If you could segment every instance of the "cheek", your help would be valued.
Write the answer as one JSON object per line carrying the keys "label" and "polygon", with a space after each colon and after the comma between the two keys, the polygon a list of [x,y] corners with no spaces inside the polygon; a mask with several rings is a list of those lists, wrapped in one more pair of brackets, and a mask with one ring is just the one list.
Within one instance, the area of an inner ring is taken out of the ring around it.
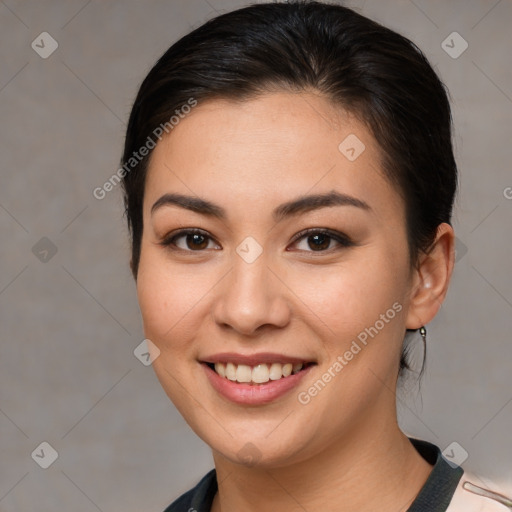
{"label": "cheek", "polygon": [[137,283],[138,301],[142,316],[145,336],[157,346],[160,352],[152,365],[154,371],[167,395],[186,419],[195,416],[193,404],[187,397],[187,393],[183,393],[184,387],[197,396],[190,384],[190,379],[198,369],[193,352],[198,348],[192,343],[198,320],[194,320],[198,305],[207,288],[201,285],[191,271],[192,265],[178,271],[171,266],[159,248],[154,249],[149,245],[142,248]]}
{"label": "cheek", "polygon": [[327,332],[343,335],[339,338],[347,340],[347,335],[355,335],[372,325],[398,301],[402,306],[406,283],[403,267],[375,251],[372,255],[369,250],[365,257],[354,256],[342,264],[326,268],[314,267],[303,273],[298,272],[292,277],[294,290],[297,294],[324,325]]}
{"label": "cheek", "polygon": [[[403,301],[406,279],[400,260],[385,257],[382,248],[367,252],[364,258],[356,258],[334,268],[311,271],[299,278],[297,273],[294,280],[302,286],[296,295],[306,297],[304,310],[312,311],[310,327],[314,324],[326,351],[326,358],[323,362],[322,374],[316,376],[326,384],[311,382],[301,390],[305,400],[311,400],[309,411],[315,410],[333,436],[338,435],[339,426],[348,422],[350,418],[359,416],[372,407],[386,389],[393,389],[405,327],[405,305]],[[394,395],[384,393],[387,401]]]}
{"label": "cheek", "polygon": [[205,285],[198,282],[190,270],[192,266],[175,269],[167,261],[161,250],[156,250],[150,247],[144,247],[142,251],[137,282],[137,294],[146,336],[150,339],[162,350],[178,349],[184,342],[182,330],[205,290]]}
{"label": "cheek", "polygon": [[365,256],[356,257],[330,269],[317,269],[295,279],[302,287],[297,296],[308,298],[303,301],[318,318],[311,317],[316,325],[326,353],[323,370],[336,376],[325,375],[325,379],[329,380],[328,389],[315,402],[320,411],[331,402],[343,404],[343,408],[334,415],[342,422],[351,414],[357,415],[380,395],[384,381],[391,390],[396,376],[405,326],[405,307],[404,300],[406,285],[405,267],[400,256],[380,246],[365,250]]}

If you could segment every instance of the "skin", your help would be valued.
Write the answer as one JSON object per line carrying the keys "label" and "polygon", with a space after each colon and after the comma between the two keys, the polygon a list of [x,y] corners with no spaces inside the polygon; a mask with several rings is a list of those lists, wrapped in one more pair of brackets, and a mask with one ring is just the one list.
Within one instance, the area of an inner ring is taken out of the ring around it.
{"label": "skin", "polygon": [[[212,448],[219,484],[212,511],[302,510],[315,511],[339,510],[342,502],[344,512],[407,510],[433,468],[421,457],[397,425],[395,394],[400,353],[406,328],[416,329],[433,319],[445,298],[454,263],[454,232],[448,224],[440,224],[432,252],[421,255],[417,269],[409,265],[403,200],[381,171],[381,150],[364,124],[314,92],[273,92],[241,103],[215,99],[196,107],[153,151],[147,177],[143,209],[144,224],[137,287],[145,334],[161,352],[152,365],[164,389],[192,429]],[[276,352],[317,362],[296,389],[268,405],[248,406],[229,402],[212,388],[199,361],[218,352]],[[373,325],[397,301],[403,308],[306,406],[297,401],[297,393],[309,389],[366,328]],[[344,205],[317,209],[275,222],[270,212],[278,205],[305,195],[334,191],[366,201],[370,210]],[[151,212],[152,205],[166,192],[200,196],[226,209],[227,219],[223,221],[171,204]],[[345,247],[329,237],[320,251],[311,241],[311,233],[294,242],[292,237],[306,228],[326,228],[346,234],[356,245]],[[208,235],[199,251],[185,235],[176,240],[174,249],[159,244],[170,234],[186,227],[204,230]],[[337,147],[350,134],[356,134],[367,149],[351,163]],[[247,236],[253,237],[264,251],[253,263],[246,263],[235,250]],[[240,456],[248,450],[247,443],[252,443],[253,460],[245,463]]]}

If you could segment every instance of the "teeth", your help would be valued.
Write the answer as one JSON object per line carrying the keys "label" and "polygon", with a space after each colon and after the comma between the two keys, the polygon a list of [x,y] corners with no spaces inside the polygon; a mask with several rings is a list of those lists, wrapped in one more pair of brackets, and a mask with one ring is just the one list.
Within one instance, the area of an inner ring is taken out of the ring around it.
{"label": "teeth", "polygon": [[262,363],[252,367],[244,364],[236,365],[232,363],[223,364],[225,363],[215,363],[215,370],[221,377],[241,383],[249,383],[260,384],[269,382],[270,380],[274,381],[298,373],[303,367],[303,363],[294,364],[290,363],[283,364],[277,363],[273,363],[270,365]]}
{"label": "teeth", "polygon": [[259,364],[252,369],[252,381],[256,383],[265,383],[269,381],[269,370],[267,365],[265,364]]}
{"label": "teeth", "polygon": [[277,380],[281,378],[282,376],[282,365],[278,363],[273,363],[270,368],[269,375],[270,380]]}
{"label": "teeth", "polygon": [[238,365],[236,371],[236,380],[239,382],[243,383],[247,383],[251,382],[252,376],[252,371],[250,366],[244,365]]}
{"label": "teeth", "polygon": [[236,369],[235,365],[231,363],[227,363],[225,373],[227,378],[232,381],[236,381]]}
{"label": "teeth", "polygon": [[224,364],[220,363],[215,363],[215,371],[222,377],[226,377],[226,369]]}
{"label": "teeth", "polygon": [[302,362],[297,364],[294,364],[293,367],[292,373],[294,374],[301,370],[303,366]]}

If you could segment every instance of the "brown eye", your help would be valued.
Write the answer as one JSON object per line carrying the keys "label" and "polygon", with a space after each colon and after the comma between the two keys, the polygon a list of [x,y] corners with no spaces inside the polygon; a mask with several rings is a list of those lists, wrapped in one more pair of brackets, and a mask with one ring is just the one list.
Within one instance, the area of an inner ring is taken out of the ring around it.
{"label": "brown eye", "polygon": [[207,237],[201,234],[197,234],[186,234],[185,237],[187,247],[193,250],[205,249],[208,245]]}
{"label": "brown eye", "polygon": [[191,229],[187,230],[182,230],[167,237],[160,243],[160,245],[174,249],[192,252],[193,251],[198,252],[207,249],[209,244],[213,239],[204,232],[197,229]]}
{"label": "brown eye", "polygon": [[[331,249],[335,249],[336,248],[331,246],[338,244],[338,249],[353,246],[354,244],[347,236],[341,233],[329,230],[321,229],[309,229],[298,234],[295,239],[294,243],[298,246],[299,250],[303,250],[309,252],[326,252]],[[299,247],[301,243],[304,247]]]}
{"label": "brown eye", "polygon": [[307,236],[308,245],[311,249],[315,250],[321,250],[328,249],[332,240],[330,237],[322,233],[318,234]]}

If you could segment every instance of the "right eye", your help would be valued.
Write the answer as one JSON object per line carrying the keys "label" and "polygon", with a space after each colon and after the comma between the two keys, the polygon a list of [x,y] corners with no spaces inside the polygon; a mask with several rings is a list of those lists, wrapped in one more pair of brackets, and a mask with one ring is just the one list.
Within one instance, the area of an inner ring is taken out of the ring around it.
{"label": "right eye", "polygon": [[[166,236],[164,240],[159,244],[172,250],[181,250],[187,252],[198,252],[208,248],[209,241],[215,241],[207,233],[202,230],[196,228],[194,229],[184,229]],[[184,240],[180,243],[178,240]]]}

